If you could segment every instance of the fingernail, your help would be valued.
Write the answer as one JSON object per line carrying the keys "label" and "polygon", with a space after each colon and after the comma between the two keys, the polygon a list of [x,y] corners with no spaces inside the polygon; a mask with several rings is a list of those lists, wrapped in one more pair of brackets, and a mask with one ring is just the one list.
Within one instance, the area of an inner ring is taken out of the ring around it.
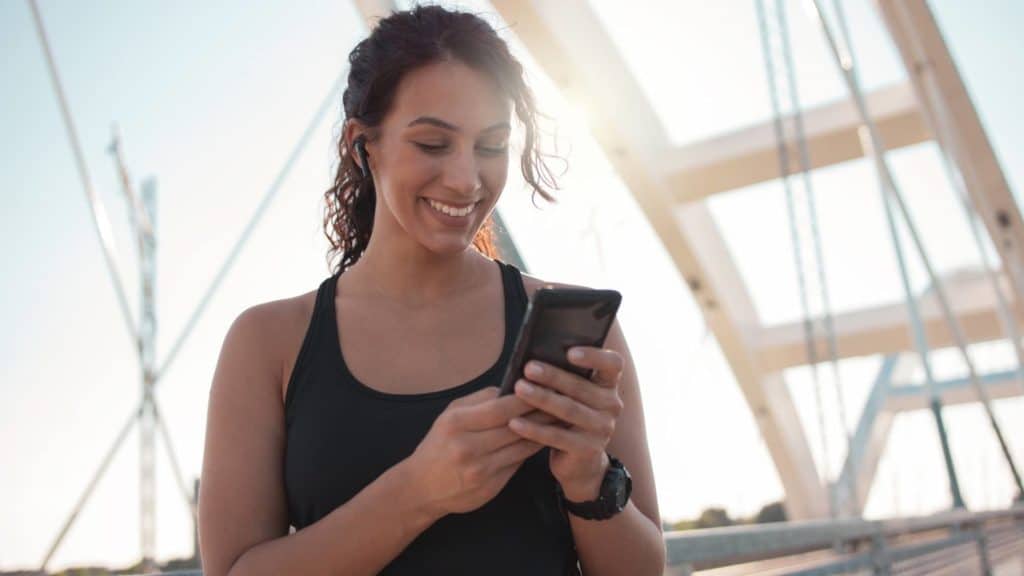
{"label": "fingernail", "polygon": [[517,389],[522,392],[528,394],[534,392],[535,390],[534,386],[530,384],[524,380],[519,380],[517,383]]}
{"label": "fingernail", "polygon": [[529,376],[541,376],[543,373],[543,369],[537,362],[531,362],[526,365],[525,372]]}
{"label": "fingernail", "polygon": [[583,351],[577,348],[572,348],[568,354],[568,358],[575,361],[582,360],[584,355]]}

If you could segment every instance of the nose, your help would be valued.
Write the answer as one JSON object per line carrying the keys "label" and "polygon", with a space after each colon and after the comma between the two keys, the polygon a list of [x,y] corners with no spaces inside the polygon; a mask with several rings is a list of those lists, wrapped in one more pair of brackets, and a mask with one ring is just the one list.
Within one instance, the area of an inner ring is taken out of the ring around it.
{"label": "nose", "polygon": [[473,197],[482,184],[474,152],[471,147],[468,151],[464,149],[448,156],[443,171],[443,185],[461,196]]}

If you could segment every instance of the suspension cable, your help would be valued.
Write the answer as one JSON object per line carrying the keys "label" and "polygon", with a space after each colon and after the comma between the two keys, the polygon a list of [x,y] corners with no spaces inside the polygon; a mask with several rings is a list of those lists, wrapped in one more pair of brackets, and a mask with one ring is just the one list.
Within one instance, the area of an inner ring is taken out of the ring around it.
{"label": "suspension cable", "polygon": [[978,395],[1005,457],[1019,491],[1024,492],[1020,476],[992,408],[990,397],[981,382],[973,361],[967,349],[967,341],[958,319],[954,316],[944,287],[937,275],[900,191],[893,177],[884,154],[885,149],[878,131],[869,114],[860,88],[852,53],[847,49],[846,59],[841,56],[831,29],[823,17],[819,0],[812,0],[822,30],[826,37],[836,63],[839,68],[854,101],[870,144],[876,167],[883,182],[883,189],[899,209],[924,267],[928,275],[943,314],[969,372],[969,378]]}
{"label": "suspension cable", "polygon": [[765,64],[773,112],[773,127],[776,139],[780,169],[780,177],[785,193],[789,228],[797,277],[804,335],[808,364],[810,365],[819,427],[821,447],[821,474],[831,517],[836,517],[836,507],[829,488],[830,468],[829,447],[825,422],[818,362],[813,323],[810,314],[804,270],[799,229],[796,222],[796,214],[794,196],[789,177],[790,160],[788,146],[785,134],[778,86],[776,82],[776,69],[769,35],[768,24],[764,0],[756,0]]}
{"label": "suspension cable", "polygon": [[139,348],[140,339],[136,321],[133,317],[125,292],[121,273],[114,256],[114,239],[111,226],[102,201],[94,189],[78,135],[63,88],[39,9],[36,0],[28,0],[36,30],[42,47],[50,76],[58,101],[68,140],[73,152],[79,177],[83,186],[93,217],[92,221],[99,239],[105,262],[113,285],[126,327],[136,347]]}
{"label": "suspension cable", "polygon": [[[810,155],[804,125],[802,108],[797,87],[795,67],[793,60],[787,21],[783,3],[778,3],[778,16],[790,94],[799,155],[800,170],[806,193],[806,201],[822,308],[824,327],[837,403],[840,425],[844,434],[848,456],[852,451],[852,432],[848,424],[845,400],[839,364],[838,343],[827,280],[821,237],[819,229],[819,217],[815,198],[816,194],[812,184]],[[859,503],[856,496],[856,476],[851,476],[849,481],[850,501],[854,515],[859,514]]]}
{"label": "suspension cable", "polygon": [[[929,406],[936,424],[954,508],[965,507],[950,447],[942,410],[941,398],[938,393],[930,356],[930,347],[924,327],[919,305],[910,280],[905,256],[892,207],[893,189],[888,186],[892,182],[883,176],[883,168],[877,170],[882,203],[893,248],[896,257],[911,323],[914,342],[925,376],[926,387],[929,398]],[[851,38],[841,6],[835,3],[844,54],[839,56],[839,47],[833,38],[826,34],[841,69],[855,71],[855,63]],[[875,141],[867,135],[869,118],[865,116],[858,132],[864,153],[878,160],[884,152],[875,148]],[[814,5],[823,30],[827,25],[819,6]]]}

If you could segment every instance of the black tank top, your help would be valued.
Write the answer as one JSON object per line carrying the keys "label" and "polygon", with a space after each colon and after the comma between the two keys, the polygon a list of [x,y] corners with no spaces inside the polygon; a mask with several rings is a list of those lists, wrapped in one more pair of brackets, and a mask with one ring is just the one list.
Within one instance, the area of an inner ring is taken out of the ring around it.
{"label": "black tank top", "polygon": [[[497,361],[482,374],[468,382],[443,390],[414,394],[390,394],[370,388],[356,380],[347,367],[340,348],[335,309],[336,274],[320,283],[312,318],[293,369],[285,399],[286,437],[284,475],[290,524],[299,530],[316,522],[360,492],[385,471],[411,454],[450,401],[489,386],[498,386],[511,354],[514,340],[525,313],[527,298],[518,268],[496,260],[502,272],[505,314],[504,347]],[[554,479],[548,467],[549,448],[544,448],[526,460],[494,499],[472,512],[445,515],[412,541],[380,574],[388,575],[455,574],[578,575],[579,571],[569,520],[559,509]]]}

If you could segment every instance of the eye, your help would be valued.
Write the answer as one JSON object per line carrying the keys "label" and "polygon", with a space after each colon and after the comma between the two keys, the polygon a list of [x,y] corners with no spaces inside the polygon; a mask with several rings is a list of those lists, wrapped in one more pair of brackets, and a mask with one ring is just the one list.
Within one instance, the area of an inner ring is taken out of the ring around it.
{"label": "eye", "polygon": [[507,145],[500,147],[495,148],[489,147],[480,147],[480,150],[487,154],[494,155],[500,155],[506,152],[508,149]]}
{"label": "eye", "polygon": [[[428,153],[436,154],[441,152],[447,148],[447,144],[430,144],[419,142],[413,142],[416,146]],[[488,155],[500,155],[505,153],[508,149],[507,145],[499,147],[477,147],[481,152]]]}
{"label": "eye", "polygon": [[435,145],[417,142],[414,144],[425,151],[435,153],[443,150],[446,146],[442,144],[440,145]]}

